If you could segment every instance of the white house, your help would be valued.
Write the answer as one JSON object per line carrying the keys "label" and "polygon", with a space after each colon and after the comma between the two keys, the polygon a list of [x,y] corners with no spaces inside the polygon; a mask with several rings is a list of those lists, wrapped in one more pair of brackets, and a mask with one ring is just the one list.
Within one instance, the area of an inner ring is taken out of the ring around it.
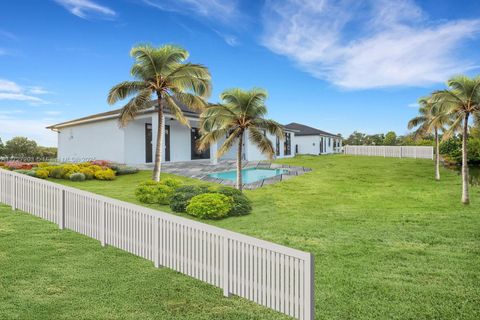
{"label": "white house", "polygon": [[338,153],[341,152],[342,140],[340,136],[298,123],[291,123],[285,126],[285,128],[295,131],[295,154],[313,154],[315,155],[322,154]]}
{"label": "white house", "polygon": [[[136,165],[152,163],[155,153],[156,135],[158,124],[157,113],[151,108],[142,113],[125,127],[120,127],[118,121],[120,113],[120,109],[104,112],[46,127],[58,133],[58,161],[80,161],[84,159],[102,159],[132,165]],[[222,141],[203,152],[199,152],[196,147],[196,142],[200,136],[198,127],[199,115],[185,108],[184,113],[189,120],[191,128],[181,125],[172,114],[165,114],[165,125],[163,161],[168,162],[175,162],[210,159],[214,163],[216,162],[215,155],[218,147]],[[286,128],[284,139],[279,139],[267,133],[267,137],[271,140],[276,151],[276,158],[291,157],[295,156],[295,130]],[[243,159],[250,161],[267,159],[256,146],[249,142],[247,131],[244,138]],[[236,146],[220,159],[236,159]]]}

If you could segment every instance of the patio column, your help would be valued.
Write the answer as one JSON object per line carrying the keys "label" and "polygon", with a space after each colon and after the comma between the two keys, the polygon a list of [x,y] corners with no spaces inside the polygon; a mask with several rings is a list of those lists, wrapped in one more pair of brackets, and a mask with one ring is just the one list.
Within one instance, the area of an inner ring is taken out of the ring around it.
{"label": "patio column", "polygon": [[216,165],[218,162],[217,155],[216,157],[217,151],[217,143],[215,143],[210,146],[210,160],[211,164]]}

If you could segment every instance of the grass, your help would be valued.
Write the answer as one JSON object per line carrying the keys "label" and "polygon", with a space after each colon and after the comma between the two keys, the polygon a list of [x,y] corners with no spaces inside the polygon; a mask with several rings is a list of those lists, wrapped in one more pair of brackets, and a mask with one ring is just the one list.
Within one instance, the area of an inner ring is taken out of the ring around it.
{"label": "grass", "polygon": [[[302,176],[246,193],[253,200],[254,212],[248,216],[207,222],[218,226],[311,252],[316,256],[316,313],[318,319],[480,319],[480,187],[471,188],[471,206],[463,206],[460,202],[461,181],[456,173],[442,169],[442,181],[433,181],[433,163],[427,160],[357,157],[336,155],[316,157],[303,156],[279,162],[310,167],[313,171]],[[219,290],[168,270],[154,270],[150,263],[112,248],[101,249],[96,242],[70,232],[60,232],[52,225],[32,217],[1,212],[0,270],[7,270],[8,277],[24,279],[22,268],[27,268],[29,277],[17,289],[15,280],[5,281],[2,274],[0,285],[11,293],[5,295],[0,289],[0,318],[8,318],[8,314],[29,315],[31,309],[55,310],[63,317],[73,318],[82,314],[82,307],[87,307],[91,313],[98,309],[102,312],[91,317],[129,318],[146,318],[160,315],[164,318],[224,319],[277,319],[282,316],[238,299],[223,299]],[[127,201],[136,202],[132,192],[135,185],[149,177],[149,171],[122,177],[113,182],[91,181],[79,183],[64,181],[59,182]],[[61,301],[75,307],[73,312],[56,306],[63,304],[55,299],[49,300],[47,289],[34,292],[52,281],[60,288]],[[137,299],[130,303],[126,290],[134,291]],[[23,267],[19,269],[6,258],[17,260]],[[184,303],[186,299],[198,308],[193,311]],[[152,206],[160,210],[169,211],[166,206]],[[36,235],[27,239],[21,233]],[[50,256],[63,258],[58,263]],[[184,295],[182,290],[195,291]],[[37,244],[42,244],[42,250],[37,250]],[[144,292],[138,282],[147,287]],[[127,284],[118,280],[126,277]],[[223,311],[214,314],[217,307]]]}

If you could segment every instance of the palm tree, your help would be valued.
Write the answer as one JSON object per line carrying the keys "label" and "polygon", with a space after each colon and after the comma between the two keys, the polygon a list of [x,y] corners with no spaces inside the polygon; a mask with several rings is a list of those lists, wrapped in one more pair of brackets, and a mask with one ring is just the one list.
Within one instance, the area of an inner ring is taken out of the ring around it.
{"label": "palm tree", "polygon": [[157,48],[147,45],[139,45],[131,48],[130,55],[136,60],[130,70],[134,80],[121,82],[110,89],[107,100],[109,104],[113,104],[130,96],[134,96],[122,109],[119,119],[121,126],[126,126],[128,122],[134,119],[143,111],[152,107],[151,99],[153,94],[156,99],[153,105],[158,117],[158,123],[154,169],[152,180],[160,181],[161,164],[163,145],[165,108],[182,124],[189,126],[189,122],[184,115],[180,106],[181,104],[194,111],[201,112],[206,106],[205,99],[210,96],[211,88],[211,77],[207,68],[202,65],[185,62],[189,55],[186,50],[178,46],[168,45]]}
{"label": "palm tree", "polygon": [[447,125],[451,124],[450,116],[441,103],[434,103],[431,97],[424,97],[419,99],[419,115],[410,120],[407,127],[410,129],[417,127],[414,135],[415,139],[429,135],[433,131],[434,135],[436,159],[435,160],[435,179],[440,181],[440,165],[439,142],[439,131],[445,131]]}
{"label": "palm tree", "polygon": [[281,139],[285,136],[282,126],[278,123],[272,120],[263,118],[267,112],[265,101],[267,97],[266,91],[256,88],[247,91],[237,88],[224,91],[220,96],[222,103],[209,106],[202,114],[200,118],[200,125],[202,136],[199,141],[198,146],[199,150],[204,150],[222,138],[227,137],[217,152],[217,157],[221,157],[226,152],[237,142],[237,180],[236,185],[237,189],[242,190],[242,178],[241,174],[242,164],[242,148],[245,134],[248,134],[249,141],[255,144],[263,154],[267,155],[271,159],[275,152],[272,143],[266,136],[267,132]]}
{"label": "palm tree", "polygon": [[448,113],[452,118],[452,124],[445,134],[444,139],[449,138],[453,133],[462,131],[462,196],[461,201],[465,204],[469,204],[468,157],[468,152],[467,147],[469,128],[469,123],[470,115],[477,119],[480,114],[480,75],[475,78],[470,78],[466,76],[457,76],[447,81],[448,89],[434,92],[432,96],[434,103],[439,102],[445,105]]}

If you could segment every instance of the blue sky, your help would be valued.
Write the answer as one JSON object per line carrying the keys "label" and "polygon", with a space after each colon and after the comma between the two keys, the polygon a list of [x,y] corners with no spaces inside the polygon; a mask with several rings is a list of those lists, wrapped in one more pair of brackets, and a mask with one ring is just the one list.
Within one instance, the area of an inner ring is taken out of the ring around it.
{"label": "blue sky", "polygon": [[278,0],[274,1],[198,0],[15,0],[0,3],[0,137],[4,140],[16,135],[23,135],[37,140],[44,145],[56,145],[56,135],[43,128],[47,125],[111,109],[105,102],[109,88],[120,81],[129,79],[129,71],[132,61],[128,54],[131,47],[137,43],[165,44],[172,43],[185,47],[190,53],[190,61],[206,65],[212,73],[214,90],[210,101],[217,101],[220,92],[229,87],[263,87],[269,91],[269,116],[283,123],[299,122],[345,136],[356,130],[372,133],[394,130],[399,134],[407,133],[406,123],[416,112],[416,99],[442,86],[445,80],[458,72],[476,76],[480,70],[480,1],[456,0],[393,1],[389,0]]}

